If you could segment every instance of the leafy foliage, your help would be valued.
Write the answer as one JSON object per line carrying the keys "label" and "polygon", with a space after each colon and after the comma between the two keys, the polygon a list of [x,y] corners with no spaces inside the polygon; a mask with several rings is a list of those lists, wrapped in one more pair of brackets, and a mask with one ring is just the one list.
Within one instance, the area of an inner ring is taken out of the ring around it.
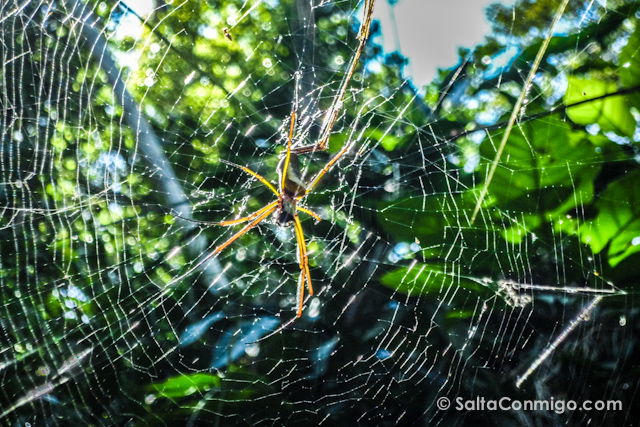
{"label": "leafy foliage", "polygon": [[[292,277],[298,262],[294,242],[274,227],[244,235],[235,248],[220,255],[221,272],[212,283],[203,279],[185,246],[200,236],[213,245],[230,236],[224,227],[185,225],[175,211],[192,205],[196,220],[213,221],[255,211],[271,196],[225,160],[249,166],[266,175],[277,169],[291,108],[300,108],[296,144],[316,141],[324,112],[331,105],[357,40],[357,1],[325,2],[313,8],[313,25],[306,24],[302,1],[248,3],[239,0],[162,2],[133,35],[122,30],[135,16],[125,4],[75,0],[46,5],[27,1],[21,13],[1,16],[2,104],[0,297],[2,306],[3,389],[0,402],[18,422],[133,423],[339,423],[459,422],[461,416],[485,426],[529,421],[509,413],[482,415],[438,412],[430,402],[454,389],[458,395],[589,398],[617,397],[630,407],[637,398],[607,382],[615,374],[621,384],[636,384],[637,371],[629,367],[637,357],[637,309],[620,295],[633,295],[640,280],[640,183],[638,121],[640,106],[640,28],[637,1],[613,1],[606,7],[573,1],[563,20],[563,34],[554,34],[532,88],[523,88],[523,79],[540,47],[556,2],[520,0],[512,7],[492,6],[494,34],[473,50],[461,50],[459,65],[445,70],[422,92],[402,77],[407,61],[398,52],[384,52],[372,36],[354,77],[327,152],[299,159],[308,177],[346,144],[355,142],[349,157],[331,172],[308,202],[322,211],[323,222],[308,226],[310,261],[320,298],[309,302],[309,316],[292,325],[287,321],[295,298]],[[91,8],[128,91],[148,122],[188,200],[169,206],[159,172],[130,121],[131,109],[113,83],[113,76],[85,41],[70,10],[73,5]],[[601,304],[602,329],[579,336],[535,384],[518,391],[504,379],[539,355],[585,302],[574,289],[612,292]],[[491,181],[486,180],[517,97],[526,89],[528,101],[507,141]],[[476,221],[470,219],[481,189],[489,192]],[[567,421],[551,414],[548,423],[586,421],[587,413]],[[566,384],[567,375],[577,379],[577,387]],[[544,287],[557,289],[539,296]]]}

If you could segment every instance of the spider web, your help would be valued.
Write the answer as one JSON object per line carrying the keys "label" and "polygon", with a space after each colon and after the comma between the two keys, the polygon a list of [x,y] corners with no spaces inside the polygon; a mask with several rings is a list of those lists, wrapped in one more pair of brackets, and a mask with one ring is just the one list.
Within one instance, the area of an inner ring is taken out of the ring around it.
{"label": "spider web", "polygon": [[[4,1],[0,7],[2,106],[0,301],[1,418],[11,424],[292,424],[301,422],[378,424],[478,422],[482,424],[627,420],[639,386],[631,371],[637,309],[620,284],[600,272],[608,270],[601,256],[545,221],[532,232],[529,206],[505,203],[486,183],[503,188],[513,152],[496,157],[505,132],[532,148],[538,131],[528,133],[527,106],[545,94],[548,113],[560,103],[567,81],[543,79],[552,61],[536,61],[535,54],[547,49],[542,42],[528,60],[494,68],[494,77],[475,82],[466,62],[441,74],[441,85],[428,85],[426,94],[402,76],[403,59],[380,51],[377,23],[342,100],[340,90],[349,63],[356,53],[363,8],[356,2],[225,2],[220,6],[188,1],[159,2],[148,16],[139,16],[126,2],[40,1]],[[306,299],[303,318],[295,320],[299,271],[294,230],[265,220],[215,258],[209,254],[240,228],[198,224],[245,216],[271,202],[274,196],[257,181],[227,163],[243,164],[277,184],[277,166],[287,137],[289,112],[297,111],[295,146],[316,143],[332,105],[339,109],[328,151],[301,155],[298,170],[307,182],[345,144],[353,146],[303,203],[323,218],[319,223],[303,216],[315,295]],[[624,411],[560,413],[490,413],[439,410],[436,403],[440,397],[622,399]],[[548,41],[559,31],[578,36],[573,56],[589,51],[590,26],[621,12],[587,2],[552,16],[523,39]],[[599,169],[604,160],[591,152],[563,163],[567,182],[549,184],[547,192],[573,194],[566,220],[588,221],[590,203],[578,178],[585,168]],[[550,137],[569,126],[565,120],[542,112]],[[488,107],[505,84],[513,103]],[[464,95],[468,85],[486,86],[473,96]],[[541,176],[558,165],[531,167]],[[629,6],[623,18],[633,22],[636,12]],[[610,379],[608,385],[598,385],[596,372]],[[513,127],[501,121],[515,110]],[[570,60],[556,56],[561,71]],[[601,307],[609,297],[618,297],[616,304]],[[463,105],[470,113],[455,113]]]}

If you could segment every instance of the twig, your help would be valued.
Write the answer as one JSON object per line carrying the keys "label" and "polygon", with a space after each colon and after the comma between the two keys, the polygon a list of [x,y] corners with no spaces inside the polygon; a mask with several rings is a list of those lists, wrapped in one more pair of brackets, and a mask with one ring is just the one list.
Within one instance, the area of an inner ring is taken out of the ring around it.
{"label": "twig", "polygon": [[[640,92],[640,85],[631,87],[625,88],[609,93],[586,99],[569,104],[562,104],[545,111],[520,118],[518,123],[524,123],[546,117],[558,113],[564,112],[570,108],[616,96],[628,95],[636,92]],[[446,140],[447,143],[453,142],[468,135],[478,132],[495,130],[503,128],[508,124],[507,120],[496,124],[465,130]]]}
{"label": "twig", "polygon": [[323,121],[319,139],[317,143],[313,145],[300,147],[294,151],[298,154],[326,150],[328,147],[328,141],[334,125],[342,108],[344,96],[357,66],[369,36],[372,16],[375,0],[364,0],[364,5],[363,16],[357,37],[359,41],[359,43],[347,69],[345,76],[338,91],[334,97],[331,105],[327,112]]}
{"label": "twig", "polygon": [[592,312],[602,300],[604,296],[597,296],[586,306],[579,313],[550,345],[538,356],[524,373],[522,376],[518,377],[515,384],[518,389],[528,377],[549,357],[579,324],[588,320]]}
{"label": "twig", "polygon": [[473,224],[481,208],[496,170],[512,129],[523,105],[531,84],[552,37],[554,29],[564,12],[569,0],[563,0],[562,4],[558,7],[553,21],[549,29],[547,36],[540,47],[533,64],[525,81],[521,92],[515,104],[510,117],[504,134],[496,152],[495,157],[492,162],[486,179],[469,222]]}

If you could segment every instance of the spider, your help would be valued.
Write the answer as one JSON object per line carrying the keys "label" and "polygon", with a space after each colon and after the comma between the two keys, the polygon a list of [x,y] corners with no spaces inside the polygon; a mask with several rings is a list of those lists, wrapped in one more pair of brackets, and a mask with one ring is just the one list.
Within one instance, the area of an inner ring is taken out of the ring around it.
{"label": "spider", "polygon": [[[279,176],[279,189],[261,175],[247,167],[224,161],[228,165],[238,168],[260,181],[276,196],[276,200],[245,217],[218,222],[193,221],[204,225],[231,226],[243,223],[249,223],[201,260],[199,265],[220,253],[243,235],[274,213],[274,222],[280,226],[288,226],[293,223],[297,244],[297,255],[300,271],[298,288],[296,318],[301,317],[303,309],[305,285],[310,296],[314,295],[304,234],[298,212],[303,212],[318,221],[322,219],[315,213],[299,205],[302,200],[311,193],[320,180],[340,159],[351,148],[351,144],[346,143],[307,184],[297,176],[295,169],[291,167],[292,160],[296,161],[298,155],[327,150],[329,138],[334,125],[337,121],[347,88],[369,36],[375,0],[364,0],[363,16],[357,38],[359,42],[341,85],[325,117],[318,142],[311,145],[292,148],[296,118],[295,106],[291,114],[288,137],[285,154],[276,169]],[[228,29],[222,29],[225,36],[232,39]],[[184,220],[194,221],[189,217]]]}
{"label": "spider", "polygon": [[[222,161],[229,165],[240,169],[258,180],[263,184],[276,196],[276,200],[245,217],[217,222],[197,222],[207,225],[231,226],[247,222],[249,223],[223,243],[216,247],[208,257],[217,255],[254,227],[273,214],[275,223],[280,226],[289,226],[293,224],[298,247],[297,254],[300,272],[297,296],[297,305],[296,318],[301,317],[303,309],[305,285],[310,296],[314,294],[309,266],[307,250],[304,234],[298,212],[302,212],[320,221],[321,217],[309,209],[300,206],[300,201],[310,194],[320,180],[339,160],[352,147],[348,143],[343,146],[307,184],[303,183],[291,166],[292,157],[300,153],[307,153],[311,151],[305,146],[301,152],[292,148],[292,141],[294,136],[296,116],[295,111],[291,113],[289,131],[285,154],[277,167],[279,178],[279,189],[265,178],[248,167],[226,161]],[[317,144],[319,150],[325,150],[327,146],[326,142]]]}

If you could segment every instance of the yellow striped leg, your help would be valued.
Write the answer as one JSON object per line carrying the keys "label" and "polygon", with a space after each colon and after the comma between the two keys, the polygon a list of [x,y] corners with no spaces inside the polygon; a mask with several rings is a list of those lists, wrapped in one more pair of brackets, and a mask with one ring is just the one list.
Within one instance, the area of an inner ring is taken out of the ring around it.
{"label": "yellow striped leg", "polygon": [[226,226],[235,225],[241,223],[249,221],[259,216],[267,210],[271,209],[277,205],[278,201],[276,200],[251,214],[247,216],[240,218],[232,220],[227,220],[215,223],[211,223],[215,225]]}
{"label": "yellow striped leg", "polygon": [[221,245],[214,249],[213,254],[214,255],[218,254],[234,242],[252,228],[257,225],[267,217],[275,210],[277,206],[272,206],[265,211],[255,219],[244,227]]}
{"label": "yellow striped leg", "polygon": [[313,290],[308,262],[307,250],[302,227],[297,213],[294,217],[294,227],[298,245],[298,254],[301,273],[298,291],[298,302],[297,317],[301,317],[304,298],[304,288],[306,283],[308,291],[310,296],[313,296],[314,292]]}

